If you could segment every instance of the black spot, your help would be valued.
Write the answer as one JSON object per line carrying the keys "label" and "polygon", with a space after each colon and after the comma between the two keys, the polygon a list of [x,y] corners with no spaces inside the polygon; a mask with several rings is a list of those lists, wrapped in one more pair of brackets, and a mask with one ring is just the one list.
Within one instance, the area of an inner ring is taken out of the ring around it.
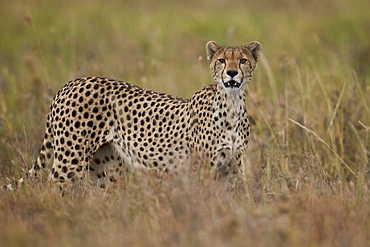
{"label": "black spot", "polygon": [[49,142],[46,143],[46,148],[50,149],[51,147],[52,149],[52,144]]}

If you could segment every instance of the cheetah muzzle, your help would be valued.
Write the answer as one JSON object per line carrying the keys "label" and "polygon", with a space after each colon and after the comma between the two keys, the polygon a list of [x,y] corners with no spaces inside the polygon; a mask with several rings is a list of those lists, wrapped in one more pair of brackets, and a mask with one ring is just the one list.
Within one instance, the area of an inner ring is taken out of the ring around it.
{"label": "cheetah muzzle", "polygon": [[102,186],[107,181],[115,181],[129,169],[138,168],[161,170],[168,170],[186,167],[210,166],[212,170],[221,171],[226,174],[238,174],[242,172],[246,156],[246,148],[249,140],[250,130],[246,105],[246,95],[245,88],[257,66],[261,44],[255,41],[245,46],[227,47],[221,46],[211,40],[206,46],[207,56],[215,84],[207,86],[197,92],[189,99],[185,99],[152,91],[124,82],[108,78],[88,77],[72,80],[60,89],[54,99],[47,117],[45,135],[40,153],[29,174],[32,178],[40,177],[40,172],[48,169],[48,164],[52,162],[49,178],[53,181],[66,186],[85,179]]}
{"label": "cheetah muzzle", "polygon": [[231,81],[225,82],[223,84],[225,88],[237,89],[241,87],[241,83],[233,80],[229,80]]}

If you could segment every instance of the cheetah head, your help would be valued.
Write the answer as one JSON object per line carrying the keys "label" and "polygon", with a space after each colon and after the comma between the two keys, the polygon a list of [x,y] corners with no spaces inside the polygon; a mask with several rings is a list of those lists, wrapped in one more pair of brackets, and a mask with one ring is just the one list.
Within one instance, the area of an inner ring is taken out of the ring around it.
{"label": "cheetah head", "polygon": [[244,87],[249,82],[252,77],[252,72],[256,69],[259,58],[259,53],[261,49],[261,45],[258,41],[254,41],[249,44],[245,46],[229,47],[223,47],[219,45],[213,41],[209,41],[206,45],[207,57],[210,62],[210,68],[212,72],[214,80],[220,85],[224,88],[230,90],[237,90]]}

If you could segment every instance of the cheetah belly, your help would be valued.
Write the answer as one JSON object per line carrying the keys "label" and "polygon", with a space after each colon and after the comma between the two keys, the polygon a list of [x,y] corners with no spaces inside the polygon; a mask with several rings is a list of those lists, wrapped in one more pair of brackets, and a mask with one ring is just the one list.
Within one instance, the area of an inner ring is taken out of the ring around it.
{"label": "cheetah belly", "polygon": [[189,151],[186,146],[182,144],[184,142],[174,140],[175,143],[180,143],[180,145],[173,146],[169,149],[167,149],[160,147],[147,146],[145,149],[139,146],[135,148],[127,148],[128,144],[122,146],[127,146],[123,149],[121,144],[114,142],[110,144],[128,167],[135,168],[149,169],[153,169],[162,168],[160,169],[172,168],[176,169],[177,167],[185,165],[190,162]]}

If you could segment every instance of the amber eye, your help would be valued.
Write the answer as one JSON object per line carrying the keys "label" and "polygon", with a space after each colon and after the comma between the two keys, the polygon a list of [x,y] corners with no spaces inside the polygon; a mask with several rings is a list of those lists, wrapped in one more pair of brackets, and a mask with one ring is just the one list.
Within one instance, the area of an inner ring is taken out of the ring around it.
{"label": "amber eye", "polygon": [[225,64],[226,63],[225,59],[218,59],[218,60],[221,64]]}
{"label": "amber eye", "polygon": [[247,59],[240,59],[240,64],[245,64],[247,61]]}

